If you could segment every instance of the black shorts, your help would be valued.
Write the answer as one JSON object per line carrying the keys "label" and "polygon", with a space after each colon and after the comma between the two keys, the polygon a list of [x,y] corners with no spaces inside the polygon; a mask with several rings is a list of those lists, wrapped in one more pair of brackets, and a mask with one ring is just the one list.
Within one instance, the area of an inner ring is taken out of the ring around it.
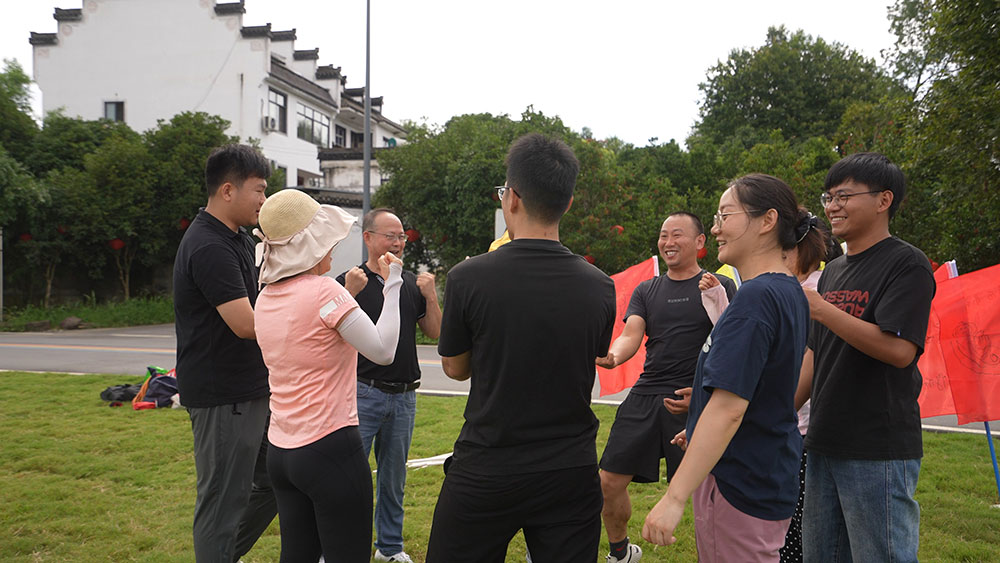
{"label": "black shorts", "polygon": [[659,482],[660,458],[666,458],[667,480],[672,478],[683,456],[683,450],[669,442],[686,426],[687,413],[676,415],[670,413],[664,405],[663,398],[679,399],[672,392],[668,394],[646,395],[630,393],[618,408],[600,464],[601,469],[609,472],[633,476],[632,481],[642,483]]}
{"label": "black shorts", "polygon": [[508,544],[519,529],[523,529],[526,543],[534,561],[597,561],[600,538],[603,499],[597,467],[589,466],[517,475],[485,476],[466,473],[454,466],[448,469],[435,509],[426,559],[427,563],[501,563],[505,561]]}

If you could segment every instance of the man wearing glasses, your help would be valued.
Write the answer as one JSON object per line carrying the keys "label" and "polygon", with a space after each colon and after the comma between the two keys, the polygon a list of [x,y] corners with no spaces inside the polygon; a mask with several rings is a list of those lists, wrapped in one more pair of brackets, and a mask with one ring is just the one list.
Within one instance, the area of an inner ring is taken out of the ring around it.
{"label": "man wearing glasses", "polygon": [[915,366],[923,347],[935,285],[929,261],[920,250],[890,234],[889,225],[905,194],[904,174],[881,153],[860,153],[843,158],[829,170],[821,200],[835,236],[846,241],[847,254],[829,262],[818,283],[818,291],[805,290],[813,323],[803,364],[814,368],[809,431],[805,443],[808,454],[802,533],[805,561],[833,561],[839,550],[855,561],[916,561],[919,535],[919,506],[914,497],[923,450],[918,399],[922,380]]}
{"label": "man wearing glasses", "polygon": [[[609,541],[608,563],[638,563],[643,555],[640,547],[629,542],[627,527],[631,514],[631,503],[627,488],[630,482],[645,483],[659,482],[660,459],[665,459],[667,478],[671,480],[683,456],[683,451],[670,441],[686,426],[688,406],[698,355],[714,325],[703,304],[699,282],[707,272],[698,265],[698,254],[704,247],[705,235],[702,223],[695,214],[679,211],[670,214],[660,228],[657,246],[667,268],[666,274],[640,283],[633,292],[624,317],[626,327],[611,346],[608,355],[597,359],[597,366],[611,369],[629,360],[638,351],[644,336],[648,337],[643,371],[617,412],[600,464],[604,499],[603,518]],[[736,286],[727,276],[716,275],[730,300],[734,297]],[[719,223],[726,218],[716,213],[715,221]]]}
{"label": "man wearing glasses", "polygon": [[602,501],[595,444],[598,422],[589,406],[595,374],[594,357],[607,355],[615,313],[615,290],[611,278],[559,243],[559,222],[571,203],[580,163],[564,142],[533,133],[516,140],[508,151],[506,184],[498,189],[504,218],[512,241],[496,250],[464,261],[450,269],[445,295],[445,309],[438,349],[446,376],[472,382],[462,425],[435,509],[427,556],[428,563],[503,563],[510,539],[522,529],[533,561],[596,561],[600,538]]}
{"label": "man wearing glasses", "polygon": [[[357,398],[359,429],[367,457],[374,443],[377,470],[374,521],[376,536],[374,560],[402,563],[413,563],[403,549],[403,501],[406,476],[406,463],[413,432],[416,407],[415,389],[419,387],[420,372],[416,349],[416,328],[418,324],[425,335],[435,339],[439,335],[442,313],[438,304],[434,275],[425,272],[418,275],[404,270],[400,299],[400,333],[394,362],[386,367],[378,365],[359,354],[357,372]],[[389,251],[401,259],[407,238],[399,218],[389,209],[377,208],[366,214],[362,221],[363,239],[369,254],[367,262],[340,275],[337,279],[355,298],[362,309],[376,322],[381,312],[383,303],[382,286],[385,282],[378,273],[377,258]]]}

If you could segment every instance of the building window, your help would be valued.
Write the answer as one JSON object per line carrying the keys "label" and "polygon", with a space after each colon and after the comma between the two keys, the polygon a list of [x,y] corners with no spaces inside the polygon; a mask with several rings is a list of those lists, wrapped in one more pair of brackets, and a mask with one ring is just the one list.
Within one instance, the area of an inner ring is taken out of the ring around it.
{"label": "building window", "polygon": [[297,130],[298,138],[309,141],[321,147],[329,147],[330,135],[330,125],[331,121],[329,117],[320,112],[302,104],[298,104],[298,123]]}
{"label": "building window", "polygon": [[119,101],[117,102],[104,102],[104,118],[113,121],[124,121],[124,102]]}
{"label": "building window", "polygon": [[287,95],[273,90],[269,90],[268,116],[268,121],[265,127],[266,130],[276,130],[287,134]]}
{"label": "building window", "polygon": [[363,144],[364,136],[363,132],[351,132],[351,148],[363,148]]}
{"label": "building window", "polygon": [[345,128],[339,125],[335,125],[335,134],[334,145],[340,147],[345,147],[347,137]]}

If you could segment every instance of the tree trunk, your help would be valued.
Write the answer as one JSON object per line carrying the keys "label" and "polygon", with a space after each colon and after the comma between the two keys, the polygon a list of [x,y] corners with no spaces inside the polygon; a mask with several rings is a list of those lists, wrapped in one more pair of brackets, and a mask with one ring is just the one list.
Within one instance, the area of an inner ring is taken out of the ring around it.
{"label": "tree trunk", "polygon": [[130,283],[130,268],[132,260],[130,256],[128,247],[114,253],[116,267],[120,284],[123,290],[124,301],[127,301],[131,298],[129,289]]}
{"label": "tree trunk", "polygon": [[44,299],[44,308],[48,310],[50,303],[51,291],[56,269],[56,262],[53,261],[47,264],[45,270],[45,275],[46,287]]}

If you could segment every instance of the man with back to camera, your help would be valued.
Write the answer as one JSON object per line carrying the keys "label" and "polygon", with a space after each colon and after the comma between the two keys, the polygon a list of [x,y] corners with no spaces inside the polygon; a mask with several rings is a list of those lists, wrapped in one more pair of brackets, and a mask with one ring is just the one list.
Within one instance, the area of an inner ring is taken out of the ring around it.
{"label": "man with back to camera", "polygon": [[453,267],[448,276],[439,349],[445,374],[456,380],[472,379],[464,423],[435,508],[427,558],[428,563],[466,562],[503,563],[510,539],[522,528],[531,557],[537,561],[595,561],[600,537],[601,496],[595,441],[598,422],[589,405],[595,375],[593,358],[606,355],[615,316],[615,294],[612,279],[559,243],[559,221],[571,204],[579,163],[566,143],[534,133],[518,138],[508,151],[506,185],[497,188],[511,242],[489,253],[469,259]]}
{"label": "man with back to camera", "polygon": [[[438,302],[433,274],[425,272],[418,275],[404,270],[400,299],[400,331],[395,360],[388,367],[375,364],[359,353],[357,372],[357,391],[359,428],[367,457],[374,441],[377,468],[376,479],[376,506],[374,516],[376,532],[374,560],[402,563],[412,563],[412,559],[403,550],[403,501],[406,476],[406,463],[413,432],[416,407],[416,389],[419,385],[420,372],[416,347],[416,324],[430,339],[439,337],[442,316]],[[378,272],[377,258],[389,251],[401,259],[407,236],[399,219],[390,209],[380,208],[368,212],[362,220],[363,239],[368,252],[367,262],[340,275],[337,279],[354,296],[362,310],[377,322],[383,303],[382,286],[384,282]]]}
{"label": "man with back to camera", "polygon": [[[640,283],[633,292],[624,318],[626,327],[611,346],[608,355],[597,360],[597,365],[609,369],[628,361],[638,350],[644,335],[648,337],[643,372],[618,409],[600,464],[604,504],[602,515],[610,546],[607,563],[637,563],[642,557],[642,548],[629,542],[627,529],[632,507],[626,486],[633,481],[643,483],[658,482],[660,459],[666,458],[667,478],[672,479],[684,452],[670,441],[686,426],[688,404],[698,355],[714,325],[703,305],[699,283],[706,272],[698,265],[697,256],[706,240],[702,223],[696,215],[681,211],[670,214],[661,226],[657,246],[667,268],[667,274]],[[735,293],[735,284],[727,277],[716,274],[730,300]]]}
{"label": "man with back to camera", "polygon": [[818,291],[805,289],[813,322],[804,362],[813,364],[810,423],[805,443],[810,462],[806,465],[806,491],[802,525],[804,561],[917,561],[919,534],[919,506],[914,497],[923,452],[918,397],[923,382],[915,366],[923,347],[935,285],[928,258],[917,248],[889,234],[889,224],[905,195],[905,179],[900,169],[879,153],[856,153],[837,162],[828,173],[821,198],[834,235],[847,242],[847,254],[828,263],[818,283]]}
{"label": "man with back to camera", "polygon": [[268,374],[255,338],[253,308],[258,292],[258,271],[254,263],[254,242],[244,227],[256,225],[271,166],[261,154],[247,145],[227,145],[214,150],[206,162],[207,207],[201,209],[185,233],[178,248],[174,266],[174,303],[177,344],[177,376],[181,402],[188,410],[192,426],[197,480],[197,494],[193,524],[194,551],[197,562],[233,563],[249,550],[276,515],[276,504],[266,470],[266,432],[269,410]]}

